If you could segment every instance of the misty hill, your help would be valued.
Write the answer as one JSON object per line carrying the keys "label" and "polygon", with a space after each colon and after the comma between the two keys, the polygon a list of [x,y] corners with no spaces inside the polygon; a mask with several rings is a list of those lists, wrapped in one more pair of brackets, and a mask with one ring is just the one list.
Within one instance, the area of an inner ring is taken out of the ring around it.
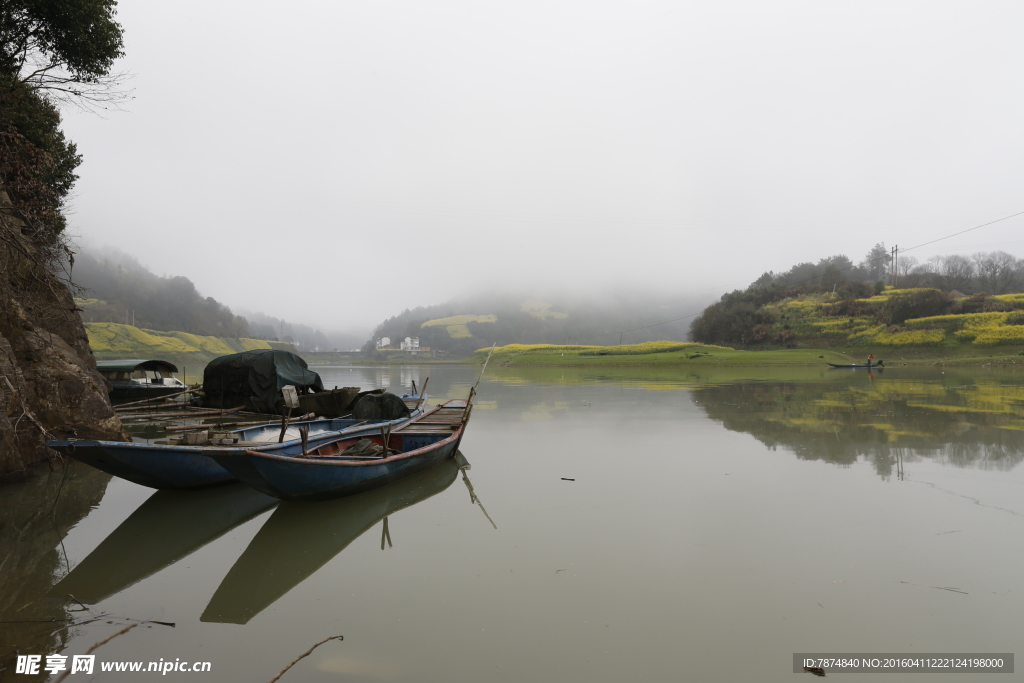
{"label": "misty hill", "polygon": [[[903,272],[893,272],[883,245],[877,245],[858,266],[842,255],[798,265],[783,274],[766,273],[746,289],[728,293],[694,320],[690,336],[701,343],[746,346],[903,346],[976,344],[984,346],[1024,343],[1024,261],[1003,252],[938,257],[923,265],[906,258]],[[879,276],[898,281],[900,287],[887,286]]]}
{"label": "misty hill", "polygon": [[187,277],[179,276],[162,277],[153,273],[131,256],[113,249],[99,250],[85,247],[76,256],[71,276],[81,290],[76,303],[82,309],[82,320],[87,323],[117,323],[142,329],[228,339],[252,338],[275,342],[286,342],[301,350],[328,349],[346,350],[359,347],[366,338],[362,334],[326,333],[308,326],[292,323],[257,312],[247,312],[245,316],[235,314],[230,308],[212,297],[204,297]]}
{"label": "misty hill", "polygon": [[82,316],[84,322],[108,322],[134,325],[139,328],[167,331],[175,330],[197,335],[223,337],[246,337],[249,333],[247,319],[233,314],[228,307],[211,297],[203,297],[188,278],[181,276],[161,277],[154,274],[129,255],[113,250],[97,251],[83,248],[76,256],[72,273],[73,280],[82,290],[78,304],[83,309]]}
{"label": "misty hill", "polygon": [[306,325],[286,321],[260,312],[240,311],[247,320],[250,336],[261,339],[291,343],[301,350],[330,350],[349,351],[358,349],[364,344],[366,337],[365,332],[322,331]]}
{"label": "misty hill", "polygon": [[405,337],[418,337],[421,346],[451,357],[463,357],[484,346],[512,344],[536,344],[540,343],[602,345],[624,343],[638,343],[657,340],[684,341],[687,337],[688,319],[645,327],[701,310],[708,300],[697,296],[623,292],[612,295],[594,295],[590,298],[531,295],[487,295],[404,311],[380,324],[362,350],[369,352],[374,351],[378,339],[388,337],[396,349]]}

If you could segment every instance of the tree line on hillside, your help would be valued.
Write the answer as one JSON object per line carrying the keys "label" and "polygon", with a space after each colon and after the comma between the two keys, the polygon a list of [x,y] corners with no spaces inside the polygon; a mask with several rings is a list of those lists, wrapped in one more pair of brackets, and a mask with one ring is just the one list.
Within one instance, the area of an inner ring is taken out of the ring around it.
{"label": "tree line on hillside", "polygon": [[912,256],[899,256],[895,264],[884,244],[880,243],[874,246],[857,266],[845,254],[824,258],[815,263],[807,262],[798,264],[783,273],[766,272],[750,286],[754,287],[775,284],[789,286],[811,286],[822,290],[830,289],[844,282],[880,282],[905,288],[928,287],[948,291],[957,290],[966,295],[984,291],[989,294],[1002,294],[1020,291],[1024,284],[1024,260],[1002,251],[976,253],[971,256],[958,255],[936,256],[924,262]]}
{"label": "tree line on hillside", "polygon": [[85,322],[112,322],[133,324],[137,327],[165,331],[180,331],[201,335],[236,338],[249,336],[248,324],[245,318],[234,314],[228,307],[211,297],[203,297],[188,278],[182,276],[160,277],[151,272],[130,256],[112,251],[104,254],[82,250],[75,260],[72,276],[84,297],[99,299],[97,303],[89,304],[82,313]]}
{"label": "tree line on hillside", "polygon": [[[374,353],[378,339],[388,337],[396,349],[405,337],[417,337],[421,346],[451,357],[463,357],[478,349],[496,343],[605,345],[623,343],[638,343],[662,339],[684,341],[687,335],[687,321],[677,321],[645,329],[636,329],[674,317],[679,310],[696,305],[691,297],[656,296],[631,292],[619,292],[611,295],[595,296],[589,299],[566,300],[553,303],[543,311],[523,309],[528,296],[502,295],[484,296],[468,301],[455,301],[407,310],[382,322],[363,346],[363,352]],[[496,322],[469,322],[464,324],[471,337],[452,337],[446,325],[422,327],[424,322],[460,315],[496,315]]]}
{"label": "tree line on hillside", "polygon": [[[744,290],[737,290],[723,295],[720,301],[707,307],[690,327],[690,339],[704,343],[747,346],[763,344],[792,345],[794,336],[775,326],[776,314],[764,308],[769,304],[803,294],[835,292],[835,302],[822,311],[827,315],[844,316],[870,315],[880,324],[899,325],[911,318],[948,314],[1010,310],[1007,304],[987,296],[1024,291],[1024,261],[1002,251],[975,254],[969,257],[960,255],[938,256],[923,263],[912,257],[900,257],[895,265],[883,243],[878,243],[856,266],[845,254],[824,258],[815,263],[800,263],[782,273],[766,272]],[[881,306],[858,302],[884,290],[887,283],[902,289],[922,289],[892,297]],[[955,295],[972,295],[966,300]]]}

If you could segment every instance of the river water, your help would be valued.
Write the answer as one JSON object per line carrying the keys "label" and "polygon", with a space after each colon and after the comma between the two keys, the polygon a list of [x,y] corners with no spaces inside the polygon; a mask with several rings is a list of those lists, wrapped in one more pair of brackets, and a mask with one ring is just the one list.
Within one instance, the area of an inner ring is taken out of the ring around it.
{"label": "river water", "polygon": [[[794,652],[1012,652],[1024,639],[1024,375],[975,370],[892,368],[880,373],[802,369],[710,371],[686,375],[667,370],[488,370],[461,451],[472,466],[465,479],[450,465],[381,491],[327,503],[279,503],[238,485],[192,493],[159,493],[85,468],[0,490],[2,653],[79,654],[138,619],[175,624],[143,624],[97,649],[97,661],[209,661],[211,673],[168,673],[168,680],[266,681],[317,641],[340,634],[287,672],[281,681],[670,681],[789,681]],[[317,367],[326,385],[404,388],[429,378],[430,401],[465,397],[479,370],[453,366]],[[95,680],[144,680],[146,676],[105,672]],[[0,680],[41,680],[4,671]],[[86,606],[57,601],[69,593]]]}

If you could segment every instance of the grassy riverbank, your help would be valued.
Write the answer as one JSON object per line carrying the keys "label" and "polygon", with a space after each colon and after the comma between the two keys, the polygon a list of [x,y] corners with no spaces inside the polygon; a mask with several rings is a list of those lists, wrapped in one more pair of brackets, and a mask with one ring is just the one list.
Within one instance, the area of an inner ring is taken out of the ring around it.
{"label": "grassy riverbank", "polygon": [[[956,348],[905,347],[897,349],[880,348],[868,350],[864,348],[747,350],[693,343],[653,342],[647,344],[603,347],[589,346],[527,345],[514,344],[495,348],[490,364],[503,367],[665,367],[736,366],[814,366],[826,363],[863,363],[870,352],[890,366],[907,365],[986,365],[993,364],[1024,367],[1024,346],[1005,346],[986,348],[967,346]],[[472,355],[467,361],[482,363],[490,349],[481,349]]]}

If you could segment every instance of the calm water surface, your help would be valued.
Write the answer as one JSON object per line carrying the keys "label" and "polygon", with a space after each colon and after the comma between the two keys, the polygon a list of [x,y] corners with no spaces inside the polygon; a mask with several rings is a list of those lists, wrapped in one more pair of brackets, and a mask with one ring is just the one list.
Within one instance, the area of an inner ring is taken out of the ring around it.
{"label": "calm water surface", "polygon": [[[323,504],[279,503],[238,485],[194,493],[160,493],[78,467],[62,487],[58,476],[0,490],[1,593],[3,662],[12,652],[76,654],[136,619],[176,623],[137,628],[97,650],[99,660],[204,660],[212,662],[213,674],[167,674],[169,678],[266,681],[313,643],[339,633],[346,639],[323,646],[285,675],[282,681],[789,681],[792,652],[1013,652],[1024,639],[1024,376],[971,370],[887,369],[883,374],[809,369],[684,375],[663,371],[595,374],[578,370],[517,371],[489,369],[461,452],[472,465],[467,481],[450,465],[384,490]],[[326,385],[405,388],[430,376],[431,401],[465,396],[478,370],[461,366],[318,367]],[[67,615],[84,624],[68,628],[38,622]],[[90,612],[53,600],[69,593],[88,605]],[[844,680],[886,680],[895,676],[848,674]],[[95,680],[134,680],[130,674],[107,673]],[[0,680],[32,680],[6,670]],[[46,495],[45,509],[25,503]]]}

